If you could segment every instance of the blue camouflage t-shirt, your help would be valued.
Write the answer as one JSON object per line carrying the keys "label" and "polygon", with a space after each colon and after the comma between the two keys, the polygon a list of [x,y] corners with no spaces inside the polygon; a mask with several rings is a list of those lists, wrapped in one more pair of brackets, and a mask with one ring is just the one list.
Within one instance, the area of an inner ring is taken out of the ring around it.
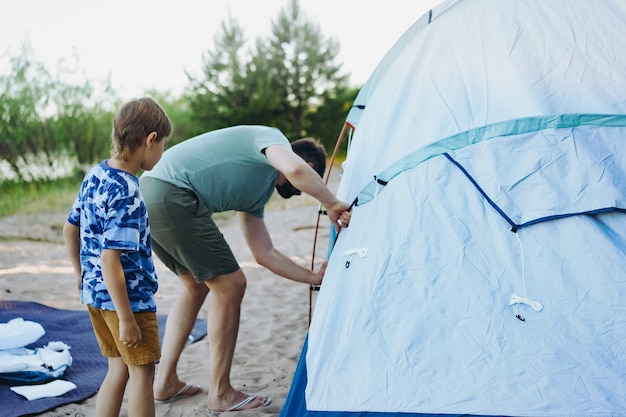
{"label": "blue camouflage t-shirt", "polygon": [[125,171],[112,168],[105,161],[88,170],[67,220],[72,224],[79,227],[81,240],[80,255],[82,271],[81,301],[96,308],[104,310],[116,310],[105,286],[101,266],[101,254],[104,249],[122,250],[121,261],[126,279],[126,284],[131,307],[134,312],[156,312],[155,294],[158,288],[157,276],[151,255],[150,231],[146,207],[140,191],[137,177]]}

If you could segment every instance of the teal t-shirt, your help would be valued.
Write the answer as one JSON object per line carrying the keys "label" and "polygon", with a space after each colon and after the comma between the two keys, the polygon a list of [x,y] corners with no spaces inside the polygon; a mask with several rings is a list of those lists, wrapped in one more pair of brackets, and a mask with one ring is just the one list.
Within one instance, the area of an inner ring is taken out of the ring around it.
{"label": "teal t-shirt", "polygon": [[202,134],[177,144],[164,152],[162,158],[151,171],[146,171],[143,176],[159,179],[193,191],[201,198],[212,212],[219,212],[232,210],[247,212],[262,219],[265,205],[273,193],[279,172],[271,165],[262,151],[269,146],[279,144],[290,148],[290,142],[279,129],[262,126],[244,125],[221,129]]}

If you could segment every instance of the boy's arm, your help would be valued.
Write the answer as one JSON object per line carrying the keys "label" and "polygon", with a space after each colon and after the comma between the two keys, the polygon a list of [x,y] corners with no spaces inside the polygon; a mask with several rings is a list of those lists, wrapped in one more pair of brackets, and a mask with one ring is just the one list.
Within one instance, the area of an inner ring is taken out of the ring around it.
{"label": "boy's arm", "polygon": [[68,252],[77,280],[77,287],[79,292],[80,292],[82,276],[82,270],[80,260],[80,228],[66,220],[63,229],[63,234],[66,248]]}
{"label": "boy's arm", "polygon": [[130,347],[136,347],[142,337],[140,329],[135,320],[128,296],[124,271],[120,259],[121,251],[113,249],[103,249],[101,259],[102,272],[105,285],[111,297],[117,313],[120,325],[120,341]]}

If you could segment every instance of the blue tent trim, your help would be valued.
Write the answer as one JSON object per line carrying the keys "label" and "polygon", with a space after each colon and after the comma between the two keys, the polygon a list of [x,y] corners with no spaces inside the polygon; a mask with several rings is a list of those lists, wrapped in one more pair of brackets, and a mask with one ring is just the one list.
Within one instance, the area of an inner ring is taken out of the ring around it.
{"label": "blue tent trim", "polygon": [[571,128],[581,126],[626,127],[626,115],[612,114],[563,114],[551,116],[522,118],[500,122],[465,131],[434,142],[417,150],[400,159],[380,173],[362,189],[357,198],[357,205],[362,205],[372,200],[379,189],[398,175],[415,167],[426,160],[445,153],[485,141],[506,136],[510,136],[550,129]]}

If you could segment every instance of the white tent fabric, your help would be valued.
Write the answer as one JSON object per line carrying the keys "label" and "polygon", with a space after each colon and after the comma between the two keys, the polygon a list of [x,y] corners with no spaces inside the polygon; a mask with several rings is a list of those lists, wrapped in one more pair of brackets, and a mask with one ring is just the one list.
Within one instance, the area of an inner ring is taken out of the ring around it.
{"label": "white tent fabric", "polygon": [[333,250],[311,324],[306,355],[306,410],[330,413],[339,412],[508,415],[513,416],[626,416],[626,53],[626,3],[622,0],[458,0],[445,2],[420,19],[392,48],[359,95],[347,121],[355,130],[338,193],[346,202],[357,198],[350,227],[340,233]]}
{"label": "white tent fabric", "polygon": [[[443,3],[417,22],[407,33],[391,50],[356,99],[354,111],[348,115],[348,123],[357,126],[349,159],[358,163],[347,164],[342,191],[347,196],[355,196],[367,182],[402,156],[448,137],[474,128],[508,120],[547,115],[575,113],[618,113],[626,107],[624,92],[626,61],[623,54],[626,38],[624,27],[626,4],[620,1],[542,0],[458,0]],[[372,158],[372,149],[376,149],[376,158]],[[430,23],[425,25],[424,20],[430,16]],[[362,111],[356,106],[367,106]]]}

